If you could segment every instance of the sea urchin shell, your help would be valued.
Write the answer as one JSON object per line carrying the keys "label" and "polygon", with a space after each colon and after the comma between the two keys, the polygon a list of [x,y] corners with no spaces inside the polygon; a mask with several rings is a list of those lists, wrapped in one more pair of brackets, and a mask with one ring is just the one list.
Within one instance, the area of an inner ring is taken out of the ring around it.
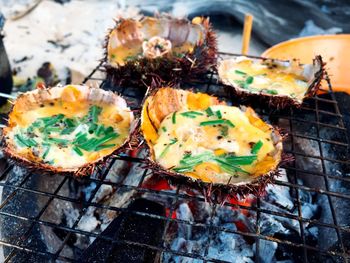
{"label": "sea urchin shell", "polygon": [[65,172],[81,174],[102,161],[109,156],[122,150],[129,140],[129,136],[134,117],[124,99],[110,91],[106,91],[98,88],[91,88],[87,86],[70,85],[63,87],[55,87],[47,89],[39,89],[22,94],[17,98],[9,115],[8,125],[3,130],[3,139],[4,150],[10,157],[30,168],[55,172]]}
{"label": "sea urchin shell", "polygon": [[219,61],[218,72],[220,80],[232,94],[234,98],[238,98],[250,101],[259,101],[260,105],[267,105],[273,108],[282,109],[293,105],[298,107],[302,104],[304,99],[315,95],[320,86],[324,71],[323,64],[321,56],[316,56],[312,64],[299,64],[297,60],[287,61],[283,61],[272,59],[253,57],[240,56],[233,58]]}
{"label": "sea urchin shell", "polygon": [[155,173],[168,176],[207,189],[219,188],[220,190],[234,195],[238,194],[257,193],[278,173],[278,167],[282,159],[282,137],[278,130],[261,120],[250,107],[236,107],[228,106],[216,98],[203,93],[195,93],[183,90],[165,87],[152,91],[146,98],[142,108],[140,131],[147,144],[150,154],[148,162],[150,167]]}
{"label": "sea urchin shell", "polygon": [[170,81],[174,82],[194,79],[200,74],[204,73],[211,67],[216,65],[217,53],[217,47],[215,34],[212,30],[208,18],[203,18],[197,17],[192,20],[174,18],[166,15],[162,15],[158,17],[144,17],[140,20],[130,19],[122,19],[118,20],[115,27],[109,33],[106,40],[105,55],[105,67],[108,78],[117,86],[135,85],[142,86],[145,82],[148,86],[155,75],[166,81]]}

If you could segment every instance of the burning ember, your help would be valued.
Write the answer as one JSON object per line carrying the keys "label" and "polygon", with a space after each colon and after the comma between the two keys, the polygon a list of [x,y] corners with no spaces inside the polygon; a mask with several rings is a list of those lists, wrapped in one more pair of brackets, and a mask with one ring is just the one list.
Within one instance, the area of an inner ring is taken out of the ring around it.
{"label": "burning ember", "polygon": [[[257,242],[259,242],[259,257],[262,262],[272,262],[276,260],[282,260],[293,259],[293,254],[270,239],[283,236],[291,238],[301,237],[299,223],[295,220],[263,213],[257,214],[254,208],[259,201],[261,209],[298,216],[298,210],[287,187],[272,185],[267,188],[267,194],[259,200],[251,196],[243,200],[230,199],[226,204],[222,206],[209,203],[204,200],[200,202],[195,198],[191,199],[181,198],[177,201],[175,209],[170,209],[173,199],[147,192],[138,197],[156,202],[165,207],[166,214],[171,220],[166,230],[165,240],[167,248],[175,252],[198,255],[212,259],[232,262],[253,262],[257,256],[256,252]],[[86,211],[77,225],[77,229],[94,233],[101,233],[119,213],[115,211],[102,209],[90,206]],[[116,189],[112,186],[103,184],[99,189],[92,202],[119,208],[127,207],[132,199],[136,197],[136,190],[122,188]],[[130,186],[137,186],[143,172],[142,165],[135,165],[130,168],[126,162],[117,161],[113,166],[105,181],[116,183],[121,182]],[[163,179],[150,175],[145,178],[142,188],[161,192],[176,193],[176,188]],[[312,195],[301,195],[303,217],[312,218],[318,211],[318,205],[312,201]],[[81,235],[77,235],[72,248],[65,248],[67,254],[75,253],[76,249],[85,250],[96,238]],[[73,206],[65,206],[62,210],[65,224],[69,227],[73,226],[78,214],[78,209]],[[88,201],[96,186],[95,182],[87,185],[78,185],[75,191],[77,196],[83,196],[84,201]],[[196,260],[164,252],[162,256],[162,262],[197,262]],[[314,227],[306,227],[305,237],[316,239],[318,234]],[[202,196],[200,192],[180,190],[181,196]],[[283,172],[280,181],[287,182],[287,175]],[[266,239],[255,238],[258,230]],[[125,178],[120,177],[122,171],[127,171]]]}

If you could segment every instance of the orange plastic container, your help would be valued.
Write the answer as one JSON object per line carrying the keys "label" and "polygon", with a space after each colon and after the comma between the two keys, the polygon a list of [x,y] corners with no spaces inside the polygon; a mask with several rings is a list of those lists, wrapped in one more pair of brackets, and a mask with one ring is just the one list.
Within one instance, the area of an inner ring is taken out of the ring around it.
{"label": "orange plastic container", "polygon": [[270,58],[287,59],[295,58],[300,59],[301,63],[311,63],[315,55],[321,55],[326,63],[325,69],[329,74],[334,91],[343,91],[350,94],[350,34],[341,34],[339,35],[325,35],[306,37],[293,39],[288,41],[282,42],[266,50],[261,56]]}

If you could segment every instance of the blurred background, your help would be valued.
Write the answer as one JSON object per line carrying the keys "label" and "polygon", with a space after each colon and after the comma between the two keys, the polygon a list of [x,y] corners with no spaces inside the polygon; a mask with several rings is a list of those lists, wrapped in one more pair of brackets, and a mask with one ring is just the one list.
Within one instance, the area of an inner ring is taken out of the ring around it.
{"label": "blurred background", "polygon": [[[279,1],[259,0],[255,1],[237,0],[212,1],[192,0],[179,0],[175,1],[153,0],[148,1],[134,0],[123,1],[73,0],[0,0],[0,11],[3,15],[1,20],[3,41],[14,78],[14,84],[21,92],[30,89],[41,81],[51,84],[71,82],[78,83],[96,66],[103,55],[103,43],[107,30],[114,25],[113,19],[120,16],[127,17],[138,17],[144,15],[151,15],[157,12],[166,12],[181,17],[193,17],[199,15],[209,16],[218,34],[219,50],[225,52],[240,53],[244,15],[250,12],[254,17],[252,37],[250,44],[249,54],[258,55],[271,46],[282,41],[297,37],[324,34],[346,33],[350,31],[350,25],[348,21],[350,10],[346,0],[339,1],[331,0],[313,0],[309,1],[297,0]],[[6,59],[2,56],[1,67],[5,71]]]}

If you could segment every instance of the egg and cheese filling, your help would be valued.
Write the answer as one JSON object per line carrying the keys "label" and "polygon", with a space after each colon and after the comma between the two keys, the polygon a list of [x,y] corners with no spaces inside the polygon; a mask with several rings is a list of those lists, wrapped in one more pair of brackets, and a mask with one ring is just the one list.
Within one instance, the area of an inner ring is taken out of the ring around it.
{"label": "egg and cheese filling", "polygon": [[25,157],[29,160],[48,164],[54,167],[59,167],[65,169],[75,169],[109,154],[119,147],[128,137],[131,120],[130,112],[125,110],[118,109],[115,105],[103,104],[92,104],[87,101],[79,101],[79,103],[72,103],[58,99],[42,105],[40,107],[18,114],[13,112],[11,120],[15,125],[8,134],[8,141],[12,142],[17,154]]}
{"label": "egg and cheese filling", "polygon": [[[159,137],[153,147],[155,160],[162,166],[167,169],[209,182],[217,181],[218,178],[232,178],[231,182],[243,180],[242,178],[258,172],[256,164],[264,160],[275,148],[271,138],[271,130],[264,131],[252,125],[247,115],[238,108],[224,105],[215,105],[203,110],[197,110],[193,111],[185,110],[174,112],[165,117],[161,123],[158,132]],[[275,168],[272,161],[270,170]]]}
{"label": "egg and cheese filling", "polygon": [[308,80],[301,74],[302,68],[298,65],[288,67],[269,61],[264,61],[259,63],[248,59],[243,59],[231,64],[230,69],[224,74],[226,74],[225,78],[232,84],[253,93],[263,93],[273,95],[288,96],[299,101],[302,101],[308,88]]}

